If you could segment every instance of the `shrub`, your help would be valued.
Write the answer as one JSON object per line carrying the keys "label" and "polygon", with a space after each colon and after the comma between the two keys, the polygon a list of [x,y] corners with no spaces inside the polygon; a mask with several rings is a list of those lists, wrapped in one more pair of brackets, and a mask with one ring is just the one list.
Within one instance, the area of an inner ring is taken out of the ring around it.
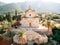
{"label": "shrub", "polygon": [[60,28],[55,27],[52,29],[53,35],[53,39],[59,42],[60,42]]}

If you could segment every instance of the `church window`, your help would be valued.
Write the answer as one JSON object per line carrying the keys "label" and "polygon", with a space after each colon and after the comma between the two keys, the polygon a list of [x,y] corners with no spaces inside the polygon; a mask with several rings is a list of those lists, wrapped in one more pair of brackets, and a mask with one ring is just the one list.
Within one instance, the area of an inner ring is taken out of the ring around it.
{"label": "church window", "polygon": [[28,15],[31,16],[31,14]]}

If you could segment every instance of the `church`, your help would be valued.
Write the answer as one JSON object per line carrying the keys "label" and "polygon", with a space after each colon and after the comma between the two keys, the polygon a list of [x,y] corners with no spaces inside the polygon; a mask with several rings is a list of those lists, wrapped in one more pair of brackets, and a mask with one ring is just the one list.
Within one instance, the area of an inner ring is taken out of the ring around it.
{"label": "church", "polygon": [[[20,24],[21,24],[20,28],[18,29],[23,30],[24,32],[22,36],[23,39],[25,40],[23,41],[25,45],[25,43],[28,43],[28,45],[33,45],[34,42],[41,44],[41,43],[47,43],[48,42],[48,38],[46,34],[48,34],[48,27],[43,26],[42,24],[40,24],[40,18],[39,16],[35,10],[34,10],[30,7],[27,10],[25,10],[21,16]],[[20,40],[18,41],[16,38],[17,37],[19,38],[18,36],[14,36],[14,42],[18,43],[18,42],[20,43],[19,41],[22,41]],[[16,31],[14,30],[14,31]],[[34,41],[33,40],[34,40]],[[33,42],[32,41],[33,41]]]}

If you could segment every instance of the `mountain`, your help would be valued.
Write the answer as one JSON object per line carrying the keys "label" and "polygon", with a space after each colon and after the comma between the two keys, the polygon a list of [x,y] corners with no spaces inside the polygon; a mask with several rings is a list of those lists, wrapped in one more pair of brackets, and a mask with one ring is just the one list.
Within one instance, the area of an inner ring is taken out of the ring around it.
{"label": "mountain", "polygon": [[14,13],[15,10],[20,11],[21,10],[20,6],[17,5],[17,4],[11,3],[13,4],[7,4],[3,6],[0,6],[0,13],[3,13],[10,12]]}
{"label": "mountain", "polygon": [[0,7],[0,12],[12,12],[16,10],[21,11],[23,11],[29,7],[29,5],[35,10],[41,12],[55,12],[60,13],[60,4],[58,3],[51,3],[53,2],[49,3],[37,1],[33,1],[35,2],[24,2],[14,3],[8,4],[1,6]]}
{"label": "mountain", "polygon": [[6,4],[7,3],[1,2],[0,1],[0,6],[2,6]]}

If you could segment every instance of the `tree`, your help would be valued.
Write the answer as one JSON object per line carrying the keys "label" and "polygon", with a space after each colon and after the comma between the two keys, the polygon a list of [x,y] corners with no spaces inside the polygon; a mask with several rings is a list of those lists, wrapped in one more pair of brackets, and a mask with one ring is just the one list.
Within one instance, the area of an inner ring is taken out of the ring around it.
{"label": "tree", "polygon": [[22,36],[24,32],[25,31],[21,30],[19,32],[20,36]]}
{"label": "tree", "polygon": [[57,16],[53,16],[53,19],[59,19],[59,17]]}
{"label": "tree", "polygon": [[52,29],[53,35],[54,36],[52,36],[54,40],[58,41],[59,43],[60,41],[60,28],[55,27]]}
{"label": "tree", "polygon": [[6,18],[8,22],[11,22],[11,16],[9,11],[6,15]]}
{"label": "tree", "polygon": [[17,16],[17,10],[15,10],[15,16]]}
{"label": "tree", "polygon": [[17,10],[15,10],[15,14],[12,18],[13,20],[17,20]]}
{"label": "tree", "polygon": [[47,20],[48,32],[49,35],[50,27],[50,17],[48,17]]}
{"label": "tree", "polygon": [[17,21],[20,21],[21,19],[21,15],[18,15],[17,17]]}
{"label": "tree", "polygon": [[3,21],[3,15],[0,15],[0,21]]}

